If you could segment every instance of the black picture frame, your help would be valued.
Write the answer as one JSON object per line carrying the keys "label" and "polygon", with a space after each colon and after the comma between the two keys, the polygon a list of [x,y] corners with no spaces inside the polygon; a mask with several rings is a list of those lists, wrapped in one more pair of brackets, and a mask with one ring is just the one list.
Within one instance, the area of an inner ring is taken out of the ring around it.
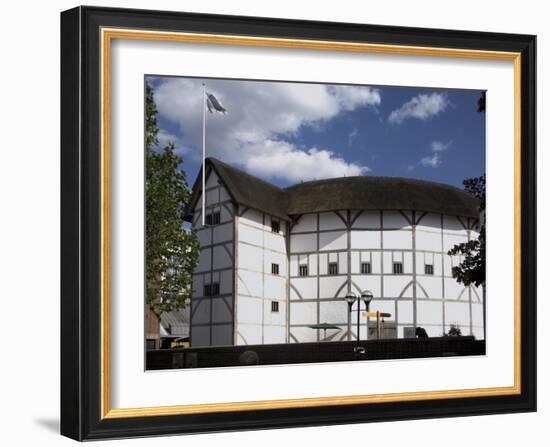
{"label": "black picture frame", "polygon": [[[526,35],[291,20],[93,7],[78,7],[61,13],[61,328],[61,434],[79,440],[307,426],[536,411],[536,67],[536,36]],[[101,181],[100,139],[101,135],[100,30],[105,27],[293,39],[382,44],[422,47],[521,53],[521,285],[521,355],[520,359],[521,391],[512,395],[433,399],[395,402],[269,409],[258,411],[229,411],[199,414],[108,418],[102,418],[101,345]]]}

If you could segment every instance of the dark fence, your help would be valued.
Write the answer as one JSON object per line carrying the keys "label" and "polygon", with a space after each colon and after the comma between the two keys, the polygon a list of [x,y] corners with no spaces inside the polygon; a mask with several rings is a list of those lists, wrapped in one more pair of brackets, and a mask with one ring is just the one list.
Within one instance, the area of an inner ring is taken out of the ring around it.
{"label": "dark fence", "polygon": [[365,360],[376,360],[476,355],[485,355],[485,342],[469,337],[441,337],[435,338],[373,340],[360,341],[360,346],[364,349],[364,353],[356,353],[354,349],[358,343],[353,342],[298,343],[294,344],[256,345],[175,349],[164,349],[146,352],[146,369],[151,370],[183,368],[220,367],[227,366],[289,364]]}

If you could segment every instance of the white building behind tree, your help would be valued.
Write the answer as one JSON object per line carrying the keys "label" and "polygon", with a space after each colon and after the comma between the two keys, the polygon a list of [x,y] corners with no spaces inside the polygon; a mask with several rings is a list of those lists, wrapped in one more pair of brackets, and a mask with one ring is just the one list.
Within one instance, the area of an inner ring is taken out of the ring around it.
{"label": "white building behind tree", "polygon": [[[340,178],[306,182],[282,189],[213,158],[206,159],[206,226],[201,225],[201,173],[195,183],[187,218],[197,231],[201,247],[199,264],[194,273],[191,309],[191,346],[209,346],[356,340],[356,313],[350,317],[344,297],[349,290],[358,294],[367,289],[375,294],[369,309],[390,313],[398,337],[414,336],[415,327],[423,327],[430,336],[442,336],[452,326],[458,326],[463,334],[483,338],[483,296],[481,288],[459,284],[452,276],[452,267],[460,263],[461,257],[446,254],[455,245],[478,237],[479,221],[478,202],[459,188],[437,183],[403,178],[367,176]],[[360,339],[367,339],[367,318],[361,317]],[[326,323],[339,327],[325,332],[309,326]]]}

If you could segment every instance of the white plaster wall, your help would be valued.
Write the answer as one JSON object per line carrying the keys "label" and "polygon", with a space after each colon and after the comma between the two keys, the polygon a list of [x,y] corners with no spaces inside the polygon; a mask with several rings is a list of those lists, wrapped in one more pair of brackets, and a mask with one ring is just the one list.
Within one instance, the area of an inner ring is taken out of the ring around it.
{"label": "white plaster wall", "polygon": [[353,284],[357,286],[359,290],[355,289],[354,290],[355,293],[359,293],[360,291],[369,290],[373,293],[375,297],[382,297],[381,282],[381,275],[370,274],[372,275],[352,275]]}
{"label": "white plaster wall", "polygon": [[[193,227],[196,229],[201,249],[199,256],[199,263],[194,273],[191,312],[191,346],[228,345],[233,344],[233,266],[234,262],[233,249],[234,229],[232,204],[227,202],[228,194],[214,171],[210,171],[206,180],[206,213],[220,212],[220,224],[212,227],[203,227],[201,218],[202,208],[200,197],[193,213]],[[205,284],[218,283],[220,288],[220,296],[209,298],[203,298]]]}
{"label": "white plaster wall", "polygon": [[396,211],[383,211],[383,229],[406,229],[411,228],[409,221],[411,218],[411,213],[405,210],[402,214]]}
{"label": "white plaster wall", "polygon": [[346,225],[342,219],[346,217],[346,211],[342,211],[339,216],[339,214],[335,212],[319,213],[319,230],[325,230],[346,229]]}
{"label": "white plaster wall", "polygon": [[[462,300],[454,312],[462,312],[461,319],[469,324],[461,329],[465,333],[470,334],[470,292],[452,278],[451,268],[462,260],[460,256],[450,257],[446,253],[453,245],[468,240],[468,231],[463,227],[472,225],[468,220],[434,213],[415,213],[414,217],[418,222],[413,231],[413,212],[384,211],[351,212],[352,226],[349,259],[352,265],[348,266],[348,237],[346,226],[341,216],[347,220],[348,213],[342,210],[339,214],[333,213],[319,213],[319,233],[314,232],[317,227],[317,214],[303,215],[291,231],[291,301],[291,329],[294,321],[292,317],[295,300],[320,298],[317,319],[320,323],[323,318],[336,317],[331,312],[341,312],[337,302],[330,304],[325,300],[336,297],[340,299],[347,293],[348,267],[351,273],[352,289],[357,293],[367,288],[383,300],[373,301],[383,306],[380,310],[392,313],[392,321],[398,322],[398,331],[402,337],[404,327],[412,325],[416,314],[416,324],[424,326],[430,336],[439,336],[445,331],[444,300]],[[310,278],[297,278],[299,265],[308,263]],[[328,276],[328,262],[339,262],[339,275]],[[301,331],[302,340],[293,332],[298,341],[313,341],[317,336],[308,331]],[[371,275],[365,275],[360,273],[361,262],[371,262]],[[403,262],[403,275],[393,275],[393,262]],[[312,269],[313,261],[319,260],[319,287],[317,291],[317,273]],[[433,265],[433,274],[425,274],[425,264]],[[480,317],[476,314],[476,322],[471,322],[472,331],[479,326]],[[319,254],[306,254],[316,250],[316,240],[319,240]],[[477,237],[477,233],[470,231],[470,237]],[[472,294],[474,300],[478,300],[477,295]],[[417,253],[413,257],[413,246]],[[328,322],[338,324],[337,320]]]}
{"label": "white plaster wall", "polygon": [[320,312],[319,319],[321,323],[326,322],[337,325],[347,325],[348,315],[348,306],[346,302],[342,300],[338,300],[336,301],[324,301],[320,302]]}
{"label": "white plaster wall", "polygon": [[259,298],[247,297],[239,294],[238,301],[237,310],[237,314],[238,330],[240,330],[243,324],[251,324],[258,325],[262,318],[262,307],[263,299]]}
{"label": "white plaster wall", "polygon": [[212,345],[217,346],[225,346],[233,344],[233,326],[230,324],[225,324],[221,325],[217,325],[213,326],[212,331]]}
{"label": "white plaster wall", "polygon": [[229,300],[222,298],[214,298],[212,301],[212,322],[215,323],[227,322],[233,320],[232,313],[232,306]]}
{"label": "white plaster wall", "polygon": [[299,324],[313,324],[317,323],[317,319],[316,315],[317,311],[317,304],[314,302],[303,302],[297,301],[292,303],[292,309],[290,313],[290,325]]}
{"label": "white plaster wall", "polygon": [[286,247],[285,243],[284,232],[281,230],[279,234],[272,233],[270,228],[264,232],[264,247],[270,250],[277,251],[281,253],[286,253]]}
{"label": "white plaster wall", "polygon": [[385,251],[387,249],[412,249],[412,236],[410,231],[394,230],[396,231],[384,231],[384,238],[383,242]]}
{"label": "white plaster wall", "polygon": [[255,271],[261,271],[262,263],[262,253],[263,251],[261,247],[252,246],[248,244],[243,242],[239,239],[238,247],[237,262],[237,267],[239,271],[243,269]]}
{"label": "white plaster wall", "polygon": [[294,226],[292,232],[297,233],[307,231],[317,231],[317,214],[303,214],[298,220]]}
{"label": "white plaster wall", "polygon": [[290,292],[290,299],[316,299],[318,295],[317,286],[317,281],[316,277],[299,277],[297,278],[292,278],[290,281],[291,285]]}
{"label": "white plaster wall", "polygon": [[246,208],[241,205],[239,208],[240,217],[239,218],[239,224],[243,224],[250,225],[256,227],[260,229],[264,229],[263,220],[263,213],[253,209]]}
{"label": "white plaster wall", "polygon": [[239,268],[237,272],[238,283],[239,307],[241,302],[240,297],[244,295],[247,296],[259,297],[261,298],[263,294],[263,288],[262,281],[263,275],[261,272],[242,269],[243,268]]}
{"label": "white plaster wall", "polygon": [[351,231],[351,247],[354,249],[381,249],[381,231],[372,231],[364,230],[362,231]]}
{"label": "white plaster wall", "polygon": [[238,231],[239,231],[239,242],[244,244],[244,242],[258,246],[263,246],[263,232],[260,228],[256,228],[249,226],[244,223],[244,219],[240,219]]}
{"label": "white plaster wall", "polygon": [[267,298],[283,302],[286,301],[286,279],[285,277],[270,275],[265,274],[264,277],[264,297]]}
{"label": "white plaster wall", "polygon": [[307,252],[312,252],[317,251],[317,234],[302,234],[296,235],[292,234],[290,238],[290,253]]}
{"label": "white plaster wall", "polygon": [[204,299],[197,299],[193,301],[191,310],[193,317],[192,324],[206,324],[210,322],[210,300]]}
{"label": "white plaster wall", "polygon": [[212,170],[208,171],[207,169],[207,177],[205,183],[206,188],[207,190],[210,188],[214,187],[219,186],[219,178],[216,173]]}
{"label": "white plaster wall", "polygon": [[210,326],[192,326],[192,347],[202,347],[210,345]]}
{"label": "white plaster wall", "polygon": [[[235,344],[249,344],[282,343],[286,342],[287,290],[286,286],[287,278],[286,227],[285,222],[256,210],[240,207],[240,214],[237,226],[238,250],[237,255],[237,311],[235,327]],[[272,220],[278,220],[281,230],[277,233],[272,233]],[[279,275],[272,274],[272,263],[279,264]],[[279,312],[272,311],[272,301],[278,301]]]}
{"label": "white plaster wall", "polygon": [[342,289],[342,286],[345,285],[347,281],[347,277],[343,275],[338,275],[334,276],[319,277],[319,298],[332,298],[336,296],[339,289]]}
{"label": "white plaster wall", "polygon": [[381,212],[377,211],[362,211],[357,217],[356,213],[356,218],[352,225],[352,229],[362,228],[363,229],[381,229]]}
{"label": "white plaster wall", "polygon": [[319,234],[319,250],[322,251],[338,250],[342,250],[347,248],[347,232],[341,230],[337,231],[331,231],[323,232]]}

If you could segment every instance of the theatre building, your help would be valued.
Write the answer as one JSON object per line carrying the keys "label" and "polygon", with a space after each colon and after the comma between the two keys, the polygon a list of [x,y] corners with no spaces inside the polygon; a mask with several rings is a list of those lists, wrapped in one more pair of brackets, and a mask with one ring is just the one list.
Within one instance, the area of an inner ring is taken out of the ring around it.
{"label": "theatre building", "polygon": [[[210,157],[206,162],[206,225],[202,226],[202,190],[201,173],[195,183],[187,219],[197,231],[201,247],[199,264],[194,273],[190,323],[191,347],[210,346],[338,341],[357,339],[356,313],[350,314],[344,296],[351,291],[357,294],[369,289],[375,295],[369,308],[390,314],[386,321],[394,330],[394,336],[400,338],[414,336],[416,327],[423,327],[430,337],[442,336],[452,326],[459,327],[462,334],[483,338],[483,294],[481,288],[459,284],[452,276],[452,268],[461,262],[460,256],[450,256],[446,253],[456,244],[477,238],[479,229],[478,202],[464,191],[449,185],[404,178],[367,176],[338,178],[300,183],[283,189]],[[370,339],[368,318],[361,316],[360,339]],[[325,331],[314,327],[325,322],[333,328]]]}

